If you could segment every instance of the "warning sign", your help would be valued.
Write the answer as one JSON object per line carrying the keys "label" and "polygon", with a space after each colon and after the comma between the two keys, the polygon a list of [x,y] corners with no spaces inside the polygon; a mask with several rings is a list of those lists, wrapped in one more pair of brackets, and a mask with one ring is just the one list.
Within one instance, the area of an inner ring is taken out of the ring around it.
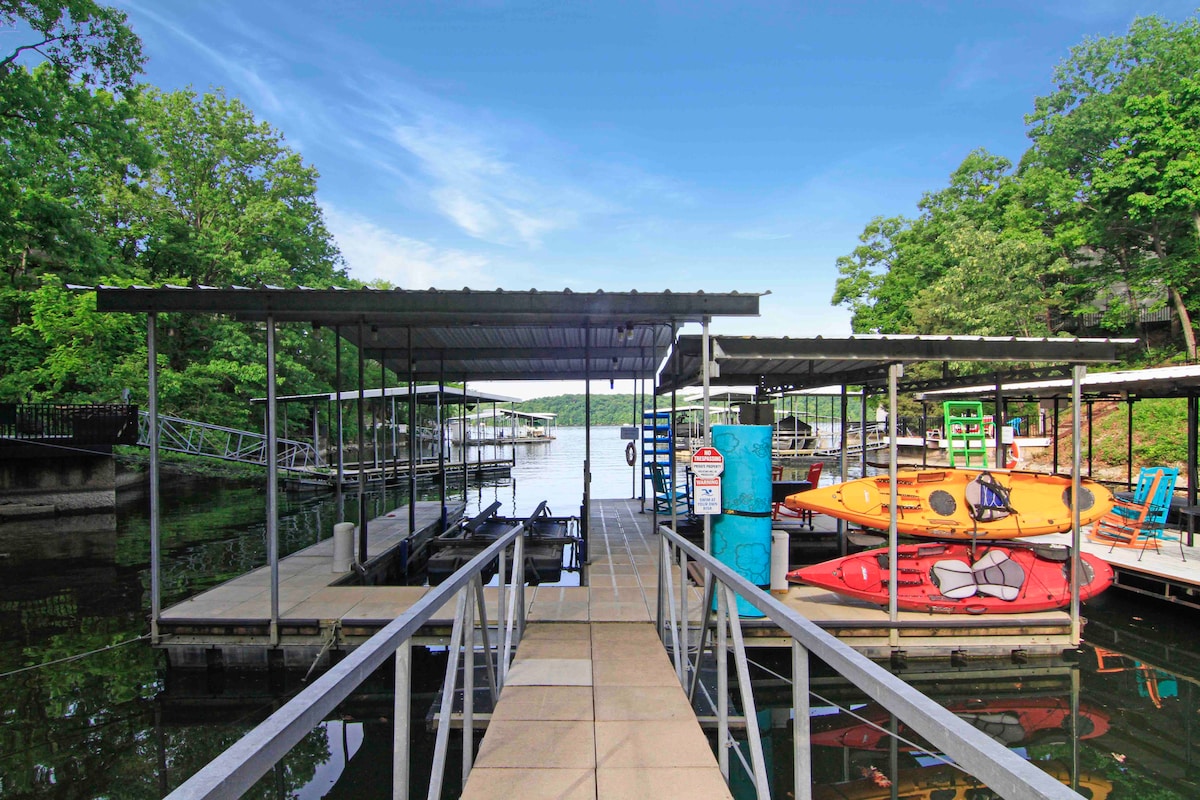
{"label": "warning sign", "polygon": [[712,447],[701,447],[695,451],[692,457],[692,471],[696,476],[710,478],[719,476],[723,471],[724,459],[721,453]]}
{"label": "warning sign", "polygon": [[694,513],[701,515],[716,515],[721,513],[721,480],[720,476],[710,477],[695,476],[694,481]]}

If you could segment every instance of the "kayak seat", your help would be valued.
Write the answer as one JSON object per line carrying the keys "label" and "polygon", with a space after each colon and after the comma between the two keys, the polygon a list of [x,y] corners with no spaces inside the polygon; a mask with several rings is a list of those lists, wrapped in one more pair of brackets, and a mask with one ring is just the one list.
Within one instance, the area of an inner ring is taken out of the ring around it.
{"label": "kayak seat", "polygon": [[932,579],[937,586],[942,596],[953,599],[963,599],[974,596],[977,591],[977,584],[974,574],[970,565],[963,561],[952,559],[946,559],[935,562],[932,569]]}
{"label": "kayak seat", "polygon": [[991,550],[973,565],[968,565],[964,560],[946,559],[934,563],[931,573],[932,579],[943,596],[952,599],[964,599],[980,594],[996,597],[1007,601],[1016,600],[1025,579],[1024,569],[1001,550]]}
{"label": "kayak seat", "polygon": [[1015,600],[1018,596],[1025,579],[1025,570],[1009,557],[1007,553],[998,549],[989,551],[973,565],[972,570],[976,577],[979,593],[1000,598],[1007,601]]}

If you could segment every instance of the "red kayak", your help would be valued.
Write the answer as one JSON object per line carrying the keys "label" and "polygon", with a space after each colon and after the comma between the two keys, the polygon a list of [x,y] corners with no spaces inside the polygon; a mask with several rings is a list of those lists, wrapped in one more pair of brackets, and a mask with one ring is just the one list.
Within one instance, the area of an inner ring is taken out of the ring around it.
{"label": "red kayak", "polygon": [[[899,545],[897,569],[899,609],[936,613],[1026,613],[1064,608],[1070,601],[1069,585],[1070,549],[1062,545],[1038,544],[979,544],[973,548],[964,542]],[[876,604],[888,605],[888,551],[885,547],[790,571],[787,576],[790,582],[808,584]],[[1080,600],[1087,600],[1110,587],[1114,573],[1107,563],[1087,553],[1081,554]]]}
{"label": "red kayak", "polygon": [[[1021,746],[1065,738],[1068,742],[1071,732],[1071,712],[1069,700],[1059,697],[1015,697],[1001,699],[954,701],[943,705],[954,714],[1007,747]],[[886,727],[890,718],[887,710],[874,705],[854,710],[854,715],[840,714],[813,720],[814,726],[822,724],[823,730],[814,730],[811,735],[811,744],[866,750],[884,750],[890,746],[890,736]],[[1079,739],[1085,739],[1102,735],[1109,730],[1109,717],[1101,710],[1082,701],[1079,706],[1077,728]],[[901,722],[898,732],[901,737],[912,738],[916,735]],[[915,749],[901,740],[900,749],[906,751]]]}

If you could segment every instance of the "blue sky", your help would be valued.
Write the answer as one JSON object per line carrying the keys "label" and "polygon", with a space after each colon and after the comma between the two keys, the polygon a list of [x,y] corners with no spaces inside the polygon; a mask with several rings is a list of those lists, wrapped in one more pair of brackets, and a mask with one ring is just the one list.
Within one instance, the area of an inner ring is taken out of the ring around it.
{"label": "blue sky", "polygon": [[222,87],[271,124],[320,172],[319,198],[353,276],[383,279],[407,288],[766,291],[760,319],[718,321],[717,332],[773,336],[847,335],[849,313],[831,305],[838,256],[852,251],[865,224],[875,215],[914,214],[922,193],[940,188],[968,152],[981,147],[1016,161],[1027,146],[1023,117],[1051,86],[1053,70],[1084,37],[1122,35],[1136,16],[1154,13],[1177,21],[1194,13],[1193,3],[1121,1],[834,3],[770,2],[314,2],[310,0],[116,0],[146,45],[148,81],[166,89]]}

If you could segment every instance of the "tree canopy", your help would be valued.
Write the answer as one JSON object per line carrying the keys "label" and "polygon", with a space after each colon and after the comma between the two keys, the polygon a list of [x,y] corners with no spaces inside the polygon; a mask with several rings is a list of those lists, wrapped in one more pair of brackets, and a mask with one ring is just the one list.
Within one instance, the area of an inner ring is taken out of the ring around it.
{"label": "tree canopy", "polygon": [[1103,325],[1112,332],[1126,331],[1137,322],[1139,312],[1171,305],[1185,350],[1191,359],[1197,356],[1193,322],[1200,273],[1200,68],[1200,22],[1193,18],[1177,25],[1149,16],[1135,21],[1126,35],[1085,41],[1056,69],[1053,92],[1034,101],[1034,110],[1026,119],[1031,145],[1015,169],[1008,160],[981,150],[969,153],[943,190],[925,194],[915,218],[877,218],[866,225],[856,249],[840,259],[833,302],[850,308],[856,332],[1046,335],[1057,333],[1071,317],[1103,311]]}

